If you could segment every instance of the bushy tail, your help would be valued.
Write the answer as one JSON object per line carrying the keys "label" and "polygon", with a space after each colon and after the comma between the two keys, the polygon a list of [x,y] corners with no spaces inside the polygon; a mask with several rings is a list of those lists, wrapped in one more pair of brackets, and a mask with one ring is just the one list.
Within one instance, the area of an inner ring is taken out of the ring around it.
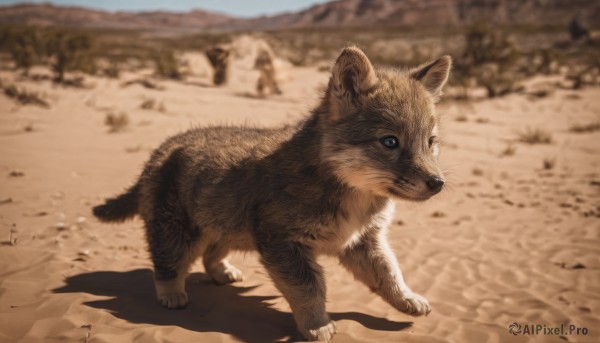
{"label": "bushy tail", "polygon": [[93,213],[101,222],[122,222],[138,213],[139,197],[140,187],[138,182],[136,184],[123,194],[122,194],[117,197],[109,199],[103,204],[93,208]]}

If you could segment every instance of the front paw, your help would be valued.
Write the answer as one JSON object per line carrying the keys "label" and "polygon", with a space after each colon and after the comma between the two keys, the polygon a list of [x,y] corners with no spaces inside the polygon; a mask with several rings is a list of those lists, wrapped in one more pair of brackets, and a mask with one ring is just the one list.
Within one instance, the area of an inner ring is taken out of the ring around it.
{"label": "front paw", "polygon": [[184,285],[185,279],[184,277],[180,277],[172,280],[155,280],[155,286],[158,300],[161,305],[167,308],[172,309],[178,309],[185,308],[189,301]]}
{"label": "front paw", "polygon": [[327,342],[332,339],[336,331],[336,327],[334,321],[330,321],[323,325],[318,327],[308,328],[300,328],[301,333],[306,340],[313,341],[323,341]]}
{"label": "front paw", "polygon": [[414,316],[428,315],[431,311],[431,307],[426,299],[422,296],[413,292],[402,297],[399,302],[397,309],[402,312]]}
{"label": "front paw", "polygon": [[189,302],[189,300],[186,292],[177,292],[173,293],[158,294],[158,299],[161,305],[167,308],[172,309],[181,309],[186,307]]}

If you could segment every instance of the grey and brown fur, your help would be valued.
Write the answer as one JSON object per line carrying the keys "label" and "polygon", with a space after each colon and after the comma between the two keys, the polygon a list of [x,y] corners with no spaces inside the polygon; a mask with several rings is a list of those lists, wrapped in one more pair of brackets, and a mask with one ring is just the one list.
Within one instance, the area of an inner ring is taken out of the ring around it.
{"label": "grey and brown fur", "polygon": [[213,83],[216,85],[222,85],[227,83],[228,77],[228,71],[229,59],[230,51],[221,47],[215,47],[208,49],[205,53],[214,71],[213,76]]}
{"label": "grey and brown fur", "polygon": [[155,269],[155,283],[159,301],[168,308],[182,308],[189,302],[183,284],[191,263],[201,256],[207,272],[217,284],[223,284],[242,280],[242,273],[227,261],[228,252],[235,250],[257,250],[267,271],[290,305],[299,330],[308,340],[330,340],[336,329],[325,309],[326,292],[323,270],[316,261],[319,254],[334,255],[360,281],[398,310],[411,315],[424,315],[431,311],[425,298],[413,292],[405,283],[397,261],[386,239],[387,228],[393,217],[394,199],[426,200],[443,189],[443,177],[437,163],[437,117],[434,105],[449,74],[451,59],[447,56],[409,71],[375,70],[363,52],[354,47],[344,49],[334,65],[328,87],[320,104],[307,119],[297,126],[278,129],[262,129],[242,127],[216,127],[195,129],[170,138],[154,152],[137,182],[125,193],[94,208],[94,214],[102,221],[119,222],[138,214],[145,220],[147,240]]}
{"label": "grey and brown fur", "polygon": [[267,50],[261,49],[258,53],[255,62],[254,68],[258,70],[260,74],[257,83],[256,87],[257,93],[259,97],[264,97],[267,90],[272,94],[282,94],[277,81],[275,68],[271,54]]}

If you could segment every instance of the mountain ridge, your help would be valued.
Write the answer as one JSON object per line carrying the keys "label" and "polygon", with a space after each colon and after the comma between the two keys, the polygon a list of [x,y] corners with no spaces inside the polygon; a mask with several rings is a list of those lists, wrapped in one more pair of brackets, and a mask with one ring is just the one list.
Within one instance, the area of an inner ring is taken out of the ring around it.
{"label": "mountain ridge", "polygon": [[0,24],[54,25],[92,28],[139,29],[185,29],[242,30],[265,30],[337,27],[365,27],[374,26],[383,27],[406,26],[458,26],[470,24],[477,21],[483,21],[500,24],[521,24],[564,25],[575,17],[586,23],[600,23],[600,1],[592,0],[525,0],[521,1],[501,0],[338,0],[312,6],[304,10],[254,18],[238,18],[222,14],[196,9],[185,12],[155,11],[127,12],[123,11],[113,12],[74,6],[61,6],[50,4],[22,4],[7,6],[0,6]]}

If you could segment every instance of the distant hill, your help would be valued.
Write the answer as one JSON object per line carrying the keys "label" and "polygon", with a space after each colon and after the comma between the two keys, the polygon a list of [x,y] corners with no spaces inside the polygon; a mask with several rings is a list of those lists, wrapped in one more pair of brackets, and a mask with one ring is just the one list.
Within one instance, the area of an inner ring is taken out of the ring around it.
{"label": "distant hill", "polygon": [[303,11],[241,21],[235,21],[229,24],[242,29],[268,29],[326,27],[353,27],[378,26],[388,27],[410,25],[421,26],[464,25],[479,21],[502,24],[552,24],[565,25],[577,14],[583,22],[600,24],[600,1],[596,0],[338,0],[315,6]]}
{"label": "distant hill", "polygon": [[65,7],[47,4],[27,4],[7,6],[0,6],[0,23],[8,23],[103,28],[132,29],[202,29],[265,30],[297,28],[344,27],[359,27],[372,26],[389,27],[410,25],[419,26],[458,26],[480,21],[504,24],[548,24],[565,25],[577,14],[584,23],[600,25],[600,0],[338,0],[314,6],[302,11],[271,16],[248,19],[235,18],[220,14],[197,10],[182,12],[155,11],[151,12],[111,12],[75,7]]}
{"label": "distant hill", "polygon": [[47,4],[21,4],[23,5],[0,6],[0,23],[9,24],[53,25],[94,28],[137,29],[197,29],[221,25],[233,20],[229,16],[198,10],[180,13],[163,11],[141,12],[110,12],[79,7],[66,7]]}

